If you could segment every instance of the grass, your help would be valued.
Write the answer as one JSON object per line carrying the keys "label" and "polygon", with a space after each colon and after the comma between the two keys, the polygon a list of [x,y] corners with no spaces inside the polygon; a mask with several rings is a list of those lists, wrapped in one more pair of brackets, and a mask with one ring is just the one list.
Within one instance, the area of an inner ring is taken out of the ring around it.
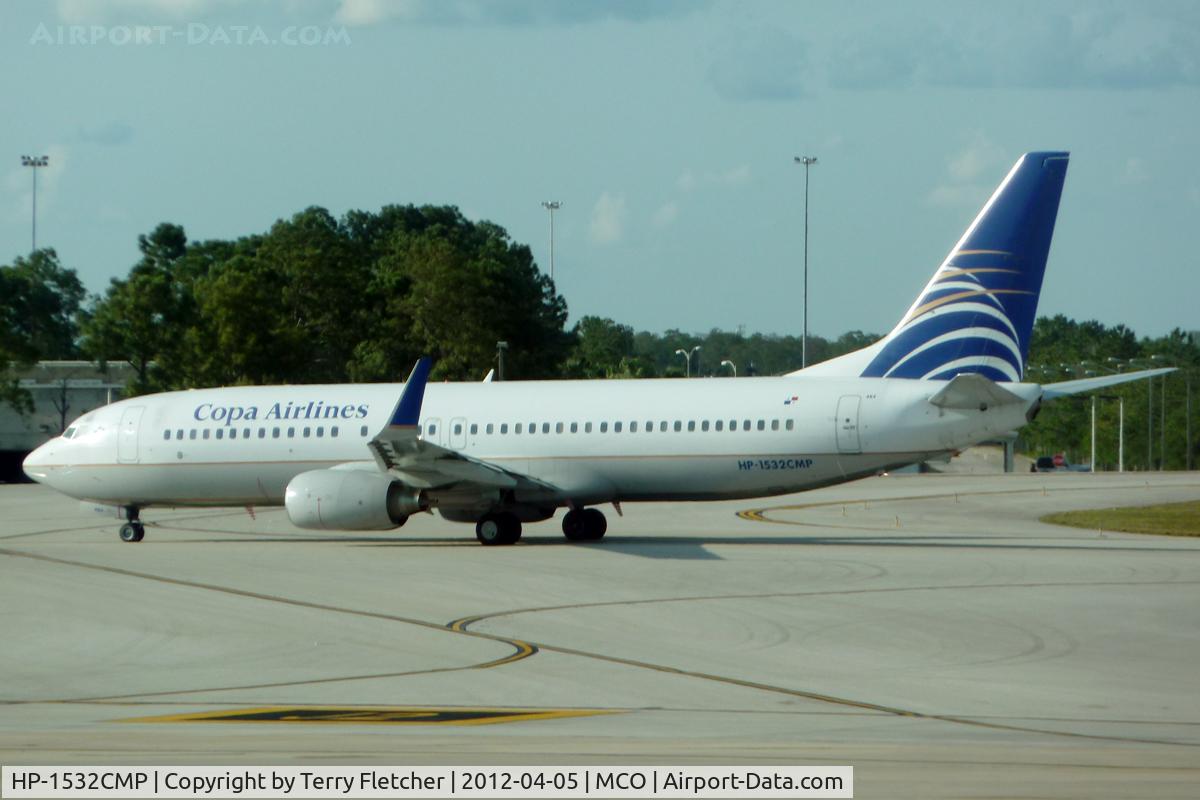
{"label": "grass", "polygon": [[1105,531],[1181,536],[1200,536],[1200,500],[1180,503],[1133,507],[1124,507],[1054,513],[1040,517],[1042,522]]}

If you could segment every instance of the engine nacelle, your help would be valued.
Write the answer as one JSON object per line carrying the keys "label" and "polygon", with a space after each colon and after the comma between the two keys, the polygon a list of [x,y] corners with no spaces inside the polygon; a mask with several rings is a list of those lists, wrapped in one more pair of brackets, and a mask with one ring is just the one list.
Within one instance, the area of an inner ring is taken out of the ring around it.
{"label": "engine nacelle", "polygon": [[385,474],[359,470],[315,470],[299,474],[289,482],[285,494],[285,506],[291,522],[299,528],[326,530],[389,530],[403,525],[410,514],[427,509],[428,505],[421,491],[409,488]]}

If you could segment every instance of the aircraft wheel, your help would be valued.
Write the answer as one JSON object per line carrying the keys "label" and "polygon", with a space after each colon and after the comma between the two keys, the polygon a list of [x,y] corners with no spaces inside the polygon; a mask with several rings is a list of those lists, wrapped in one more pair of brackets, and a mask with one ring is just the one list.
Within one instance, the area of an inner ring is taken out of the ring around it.
{"label": "aircraft wheel", "polygon": [[122,541],[127,542],[139,542],[143,540],[144,536],[144,525],[139,521],[132,521],[127,523],[120,528],[119,535]]}
{"label": "aircraft wheel", "polygon": [[520,539],[522,534],[520,520],[514,515],[505,513],[489,514],[480,519],[476,525],[476,535],[480,543],[486,546],[513,544]]}
{"label": "aircraft wheel", "polygon": [[578,541],[586,539],[586,512],[582,509],[570,509],[565,515],[562,521],[562,530],[565,537],[571,541]]}
{"label": "aircraft wheel", "polygon": [[593,508],[589,508],[583,511],[584,517],[584,523],[585,539],[592,541],[596,541],[603,538],[607,530],[607,522],[603,513],[597,509]]}

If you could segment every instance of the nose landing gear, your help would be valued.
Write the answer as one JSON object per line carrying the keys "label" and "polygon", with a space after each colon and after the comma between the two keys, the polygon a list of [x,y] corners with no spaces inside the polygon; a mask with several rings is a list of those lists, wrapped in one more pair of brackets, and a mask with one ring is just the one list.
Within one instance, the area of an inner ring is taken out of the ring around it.
{"label": "nose landing gear", "polygon": [[128,520],[119,530],[119,535],[122,541],[127,542],[139,542],[143,540],[145,533],[143,524],[139,518],[140,509],[135,506],[130,506],[125,508],[126,513]]}

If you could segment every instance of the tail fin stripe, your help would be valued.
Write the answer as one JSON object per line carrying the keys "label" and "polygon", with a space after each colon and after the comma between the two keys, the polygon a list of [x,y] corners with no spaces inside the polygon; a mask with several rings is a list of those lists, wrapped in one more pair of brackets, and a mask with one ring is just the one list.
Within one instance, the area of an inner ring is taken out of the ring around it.
{"label": "tail fin stripe", "polygon": [[888,376],[904,368],[906,363],[933,348],[952,342],[958,343],[961,350],[970,349],[967,343],[981,339],[996,343],[1008,351],[1007,361],[1020,373],[1021,358],[1016,343],[1005,331],[983,327],[957,329],[930,340],[913,350],[888,371]]}
{"label": "tail fin stripe", "polygon": [[988,328],[1015,343],[1017,335],[1007,318],[993,308],[977,304],[972,304],[952,311],[933,313],[918,321],[887,343],[863,373],[863,377],[883,377],[910,353],[926,342],[959,331],[970,329]]}
{"label": "tail fin stripe", "polygon": [[1019,360],[1015,363],[1010,349],[989,338],[965,337],[944,342],[928,349],[888,371],[884,377],[920,379],[948,368],[962,365],[956,372],[973,372],[972,365],[990,366],[1013,374],[1007,380],[1019,380],[1021,372]]}

